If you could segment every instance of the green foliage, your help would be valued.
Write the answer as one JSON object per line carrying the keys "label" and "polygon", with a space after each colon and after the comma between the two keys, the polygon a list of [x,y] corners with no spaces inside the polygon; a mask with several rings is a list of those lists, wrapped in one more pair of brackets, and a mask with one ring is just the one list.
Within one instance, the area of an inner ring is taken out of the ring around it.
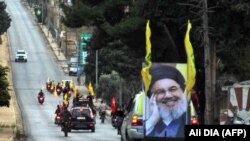
{"label": "green foliage", "polygon": [[[250,42],[249,38],[250,34],[248,31],[250,30],[250,20],[249,16],[250,6],[249,2],[241,1],[225,1],[221,0],[216,2],[215,12],[209,16],[209,23],[211,27],[213,27],[212,33],[210,37],[212,41],[217,42],[218,50],[221,50],[216,54],[222,61],[224,65],[224,69],[219,72],[221,73],[225,73],[229,74],[230,73],[234,74],[238,77],[239,81],[250,79],[250,74],[248,73],[250,70],[249,63],[250,59],[248,53],[250,49]],[[219,14],[224,16],[215,16]]]}
{"label": "green foliage", "polygon": [[9,84],[7,78],[6,79],[8,68],[6,67],[4,67],[0,65],[0,106],[5,106],[9,107],[10,101],[10,97],[11,99],[9,92]]}
{"label": "green foliage", "polygon": [[7,12],[6,11],[6,6],[5,2],[1,1],[0,4],[0,20],[1,18],[0,23],[0,35],[1,35],[5,32],[6,32],[8,28],[9,28],[11,23],[11,19]]}
{"label": "green foliage", "polygon": [[[63,22],[70,27],[79,27],[83,25],[92,25],[96,26],[96,30],[93,35],[86,60],[87,64],[85,67],[86,81],[95,82],[95,56],[95,50],[98,49],[98,68],[99,74],[110,74],[113,70],[117,71],[126,82],[130,82],[126,86],[129,94],[136,94],[141,88],[141,76],[140,72],[145,55],[145,24],[147,19],[151,19],[152,38],[151,36],[152,46],[152,62],[182,62],[186,61],[185,50],[183,43],[185,28],[180,28],[187,22],[186,15],[186,6],[174,5],[175,1],[163,1],[159,0],[155,1],[149,0],[140,0],[136,1],[122,0],[116,0],[96,1],[92,3],[90,0],[82,0],[80,1],[74,1],[72,6],[62,5],[65,15]],[[124,7],[129,6],[128,14],[124,12]],[[169,40],[174,40],[174,44],[170,44]],[[173,11],[173,6],[179,10],[177,11]],[[170,34],[167,33],[166,28],[169,30]]]}
{"label": "green foliage", "polygon": [[[117,104],[118,105],[119,105],[119,101],[120,95],[121,92],[121,97],[123,102],[125,102],[129,100],[129,99],[132,95],[131,91],[128,91],[124,79],[122,79],[116,71],[113,71],[109,74],[102,74],[99,79],[99,83],[97,91],[98,91],[97,97],[100,98],[101,98],[109,103],[110,102],[112,97],[114,96],[116,100]],[[128,103],[121,103],[123,105]]]}
{"label": "green foliage", "polygon": [[[198,0],[186,1],[188,0],[135,0],[73,0],[73,7],[67,6],[63,7],[65,14],[64,21],[68,27],[78,27],[91,25],[96,27],[90,46],[88,48],[87,64],[85,67],[85,72],[87,81],[95,82],[95,50],[98,50],[98,77],[102,82],[100,74],[111,74],[114,69],[127,83],[124,87],[126,87],[127,94],[136,94],[141,88],[141,78],[140,71],[145,55],[145,26],[146,20],[150,20],[152,51],[152,62],[186,62],[186,54],[184,44],[184,39],[186,31],[187,19],[191,20],[192,28],[190,36],[194,51],[197,74],[197,83],[200,87],[204,87],[204,65],[203,31],[203,10],[202,1]],[[223,64],[218,65],[223,66],[218,69],[219,74],[228,73],[237,74],[239,79],[250,79],[249,55],[247,54],[250,50],[249,42],[250,20],[249,16],[250,6],[249,2],[242,1],[209,0],[208,2],[209,14],[208,12],[210,46],[216,46],[217,51],[216,54]],[[122,8],[129,6],[129,12],[125,13]],[[106,92],[103,90],[100,92]]]}

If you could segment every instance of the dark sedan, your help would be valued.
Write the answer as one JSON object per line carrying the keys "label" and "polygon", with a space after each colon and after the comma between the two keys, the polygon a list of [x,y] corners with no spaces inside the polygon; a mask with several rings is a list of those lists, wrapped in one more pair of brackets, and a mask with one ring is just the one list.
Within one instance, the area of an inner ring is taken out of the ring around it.
{"label": "dark sedan", "polygon": [[71,129],[74,130],[92,130],[90,131],[95,132],[95,125],[94,116],[92,111],[91,108],[87,107],[79,106],[75,107],[74,106],[71,110],[72,116],[71,125]]}

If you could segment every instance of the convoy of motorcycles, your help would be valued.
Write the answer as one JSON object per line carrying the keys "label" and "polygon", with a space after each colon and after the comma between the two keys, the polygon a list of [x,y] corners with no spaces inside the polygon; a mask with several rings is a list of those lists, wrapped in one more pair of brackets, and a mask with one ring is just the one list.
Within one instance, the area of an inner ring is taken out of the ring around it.
{"label": "convoy of motorcycles", "polygon": [[[63,93],[63,102],[61,106],[60,104],[61,109],[66,106],[67,108],[69,105],[69,100],[74,90],[69,87],[67,87],[67,84],[63,86],[59,83],[56,86],[53,80],[51,81],[47,81],[46,84],[46,89],[49,93],[53,94],[55,91],[58,97],[59,96]],[[55,117],[54,122],[56,125],[61,127],[61,131],[63,132],[65,137],[69,136],[68,135],[68,132],[71,132],[70,125],[71,124],[70,121],[61,122],[63,117],[62,117],[61,113],[54,113],[56,114]],[[114,128],[117,129],[117,134],[120,135],[121,131],[121,127],[124,115],[123,116],[123,111],[117,111],[116,114],[112,114],[111,117],[111,123]],[[100,110],[99,113],[101,123],[104,123],[106,118],[106,110]],[[38,102],[41,104],[45,103],[44,102],[45,96],[42,96],[38,95]],[[86,100],[81,101],[82,105],[87,106],[89,106],[88,101],[89,103],[88,99],[84,99]],[[74,104],[73,107],[75,104],[75,99],[73,100]],[[96,116],[95,114],[94,116]]]}

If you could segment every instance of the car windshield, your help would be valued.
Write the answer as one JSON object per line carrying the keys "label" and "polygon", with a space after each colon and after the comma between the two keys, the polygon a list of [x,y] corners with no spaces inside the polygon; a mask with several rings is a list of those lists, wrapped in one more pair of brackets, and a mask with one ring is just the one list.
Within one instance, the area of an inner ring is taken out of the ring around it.
{"label": "car windshield", "polygon": [[72,113],[73,118],[74,117],[85,116],[89,116],[90,115],[90,111],[87,109],[74,109]]}
{"label": "car windshield", "polygon": [[22,51],[18,51],[20,52],[17,52],[17,54],[24,54],[26,53]]}

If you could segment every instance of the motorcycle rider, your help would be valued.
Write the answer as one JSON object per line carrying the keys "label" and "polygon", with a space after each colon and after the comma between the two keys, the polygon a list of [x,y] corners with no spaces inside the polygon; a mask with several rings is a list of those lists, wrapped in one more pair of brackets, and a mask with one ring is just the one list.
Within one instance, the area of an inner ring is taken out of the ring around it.
{"label": "motorcycle rider", "polygon": [[65,125],[66,120],[67,121],[70,122],[72,117],[71,113],[69,112],[67,107],[64,107],[64,109],[61,113],[62,119],[62,131]]}
{"label": "motorcycle rider", "polygon": [[44,92],[43,94],[42,88],[38,94],[38,97],[44,97]]}
{"label": "motorcycle rider", "polygon": [[60,115],[61,111],[60,105],[57,105],[57,108],[55,112],[56,116],[55,119],[55,123],[56,121],[57,114],[58,115]]}
{"label": "motorcycle rider", "polygon": [[79,105],[80,105],[80,99],[82,96],[83,95],[80,96],[79,91],[77,91],[75,97],[73,99],[73,105],[76,105],[74,106]]}
{"label": "motorcycle rider", "polygon": [[124,115],[124,109],[123,111],[121,107],[119,107],[116,112],[117,126],[117,134],[120,135],[121,133],[121,126],[123,121]]}
{"label": "motorcycle rider", "polygon": [[58,89],[62,90],[62,86],[61,85],[59,81],[56,87],[56,89]]}
{"label": "motorcycle rider", "polygon": [[99,107],[99,112],[100,118],[101,120],[101,115],[103,111],[105,115],[106,113],[107,108],[108,109],[107,105],[102,101],[101,100],[101,105]]}
{"label": "motorcycle rider", "polygon": [[46,89],[49,90],[51,85],[51,81],[49,77],[48,78],[46,84]]}
{"label": "motorcycle rider", "polygon": [[66,85],[63,90],[63,95],[64,97],[66,93],[67,95],[70,90],[70,87],[67,85]]}
{"label": "motorcycle rider", "polygon": [[92,107],[94,106],[93,101],[93,97],[90,92],[88,96],[87,97],[87,98],[89,102],[89,106]]}

